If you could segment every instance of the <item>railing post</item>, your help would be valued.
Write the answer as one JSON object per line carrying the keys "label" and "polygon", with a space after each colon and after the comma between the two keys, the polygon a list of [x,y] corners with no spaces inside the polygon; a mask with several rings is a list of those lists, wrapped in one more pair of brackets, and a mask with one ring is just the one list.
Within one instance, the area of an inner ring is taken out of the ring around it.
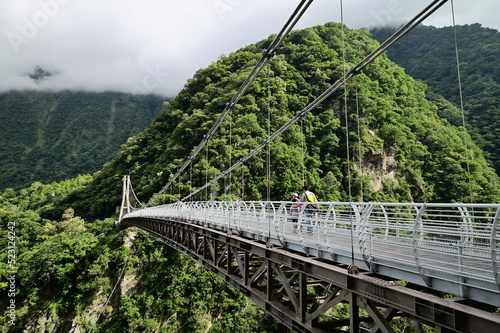
{"label": "railing post", "polygon": [[463,257],[463,251],[465,246],[470,246],[473,242],[473,231],[474,229],[471,217],[468,210],[466,206],[458,206],[457,208],[459,211],[464,222],[464,223],[460,231],[461,236],[457,243],[458,251],[457,255],[458,255],[457,261],[459,272],[459,281],[461,282],[460,289],[460,297],[467,297],[467,289],[465,285],[465,279],[463,275],[463,266],[464,262]]}
{"label": "railing post", "polygon": [[281,202],[280,206],[277,213],[275,217],[275,228],[277,233],[277,237],[282,245],[286,246],[285,230],[288,228],[288,222],[287,224],[288,217],[286,209],[287,202]]}
{"label": "railing post", "polygon": [[[359,245],[361,253],[366,265],[372,270],[371,263],[373,257],[372,255],[373,251],[371,237],[373,232],[369,228],[369,219],[374,208],[376,204],[370,203],[365,206],[363,212],[360,214],[356,214],[359,219],[358,237],[359,241]],[[371,239],[366,239],[369,237]]]}
{"label": "railing post", "polygon": [[415,260],[417,268],[425,283],[430,287],[432,284],[431,278],[425,273],[425,269],[422,266],[421,259],[419,258],[418,243],[421,237],[423,237],[423,232],[418,231],[421,226],[423,231],[423,226],[422,217],[424,212],[427,208],[427,204],[423,204],[418,211],[415,222],[413,238],[413,248]]}
{"label": "railing post", "polygon": [[500,291],[500,266],[499,268],[500,262],[498,253],[500,245],[497,239],[499,225],[500,215],[500,208],[498,208],[495,217],[493,221],[492,229],[491,242],[491,255],[493,270],[494,278],[496,282],[498,288]]}

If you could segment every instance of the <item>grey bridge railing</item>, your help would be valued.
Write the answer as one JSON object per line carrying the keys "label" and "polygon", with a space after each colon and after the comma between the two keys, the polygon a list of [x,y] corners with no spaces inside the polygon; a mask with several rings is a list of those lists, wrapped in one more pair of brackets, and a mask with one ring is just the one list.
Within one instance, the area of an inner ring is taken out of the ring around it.
{"label": "grey bridge railing", "polygon": [[137,210],[127,214],[122,218],[144,218],[160,220],[174,219],[202,225],[261,241],[269,242],[284,248],[344,264],[355,264],[362,269],[368,270],[390,277],[429,287],[433,289],[493,305],[500,306],[500,204],[436,204],[414,203],[344,203],[321,202],[318,207],[303,202],[298,215],[298,224],[292,221],[292,202],[228,202],[212,201],[208,202],[182,202]]}

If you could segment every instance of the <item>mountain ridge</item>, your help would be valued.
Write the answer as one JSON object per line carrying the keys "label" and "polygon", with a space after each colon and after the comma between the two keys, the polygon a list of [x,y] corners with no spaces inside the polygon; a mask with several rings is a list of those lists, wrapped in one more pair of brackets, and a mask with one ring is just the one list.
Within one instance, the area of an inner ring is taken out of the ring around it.
{"label": "mountain ridge", "polygon": [[[425,85],[414,80],[383,54],[349,83],[346,109],[342,91],[331,97],[303,118],[303,126],[294,125],[271,145],[273,198],[278,201],[302,186],[302,178],[323,200],[332,201],[348,200],[348,173],[353,174],[354,200],[442,202],[455,201],[470,201],[471,189],[474,200],[490,202],[499,196],[498,176],[487,164],[482,152],[460,128],[437,116],[441,112],[457,114],[459,109],[448,103],[429,101]],[[260,75],[235,107],[231,117],[209,144],[209,160],[202,156],[193,162],[192,180],[185,174],[178,181],[176,194],[164,194],[159,203],[176,201],[204,182],[208,172],[211,178],[226,169],[230,153],[234,160],[241,157],[267,137],[267,109],[271,108],[272,116],[271,131],[275,130],[341,76],[343,66],[351,67],[377,46],[366,30],[348,30],[346,38],[347,50],[346,64],[342,63],[341,27],[333,22],[325,25],[292,32],[269,64],[269,68]],[[103,168],[90,187],[91,196],[100,200],[86,203],[91,209],[86,214],[97,213],[104,202],[118,202],[122,191],[109,192],[110,181],[120,183],[119,174],[129,174],[140,198],[148,198],[161,189],[185,158],[185,154],[204,138],[214,119],[252,68],[271,38],[243,48],[198,71],[176,98],[168,103],[149,128],[132,138],[119,154]],[[266,191],[266,177],[260,170],[266,165],[262,153],[224,181],[211,187],[215,198],[262,200]],[[363,161],[375,152],[395,151],[396,168],[384,171],[377,165],[380,177],[377,187],[362,169],[347,171],[350,163],[346,163],[346,128],[359,128],[359,133],[349,132],[351,144],[360,147]],[[349,125],[344,124],[345,110],[349,113]],[[230,140],[229,121],[236,138]],[[386,177],[383,172],[394,172],[394,177]],[[301,142],[305,145],[306,153],[302,153]],[[467,164],[472,172],[469,180]],[[244,187],[239,185],[244,177]],[[301,174],[302,164],[306,172]]]}

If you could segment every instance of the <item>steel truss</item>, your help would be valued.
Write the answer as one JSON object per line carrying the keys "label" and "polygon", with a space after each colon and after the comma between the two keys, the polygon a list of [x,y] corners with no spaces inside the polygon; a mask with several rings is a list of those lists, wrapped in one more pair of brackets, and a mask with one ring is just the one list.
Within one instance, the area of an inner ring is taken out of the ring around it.
{"label": "steel truss", "polygon": [[[423,332],[422,323],[436,328],[436,332],[500,332],[500,316],[493,314],[486,310],[462,303],[463,299],[444,298],[407,287],[401,286],[368,272],[362,272],[356,275],[348,274],[347,267],[330,262],[324,259],[291,252],[281,248],[267,246],[263,243],[237,236],[179,219],[168,220],[145,218],[128,218],[121,222],[127,226],[136,226],[160,238],[168,245],[192,257],[223,279],[290,329],[297,332],[344,332],[348,326],[351,333],[365,332],[384,333],[391,333],[395,332],[393,319],[404,317],[413,318],[417,332]],[[340,319],[335,317],[335,309],[341,303],[349,314],[349,319]]]}

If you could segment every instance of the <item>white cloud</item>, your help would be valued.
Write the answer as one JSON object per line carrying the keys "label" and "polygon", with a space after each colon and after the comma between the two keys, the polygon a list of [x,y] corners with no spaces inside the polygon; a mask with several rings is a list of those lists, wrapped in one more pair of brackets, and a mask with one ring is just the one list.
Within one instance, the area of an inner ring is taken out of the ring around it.
{"label": "white cloud", "polygon": [[[109,89],[130,92],[152,92],[164,95],[175,95],[196,70],[206,66],[223,54],[227,54],[241,47],[265,38],[279,31],[299,2],[287,0],[189,0],[178,1],[168,0],[109,0],[105,1],[89,0],[0,0],[0,77],[0,91],[12,89],[81,89],[101,91]],[[432,1],[388,0],[353,0],[344,2],[344,22],[351,28],[360,28],[368,25],[387,24],[408,20]],[[496,18],[500,4],[497,0],[455,1],[456,18],[457,24],[479,23],[499,30],[500,24]],[[315,0],[296,28],[302,28],[331,21],[340,22],[340,1]],[[447,4],[427,20],[423,24],[441,26],[452,25],[451,6]],[[37,66],[60,73],[37,83],[25,76]]]}

